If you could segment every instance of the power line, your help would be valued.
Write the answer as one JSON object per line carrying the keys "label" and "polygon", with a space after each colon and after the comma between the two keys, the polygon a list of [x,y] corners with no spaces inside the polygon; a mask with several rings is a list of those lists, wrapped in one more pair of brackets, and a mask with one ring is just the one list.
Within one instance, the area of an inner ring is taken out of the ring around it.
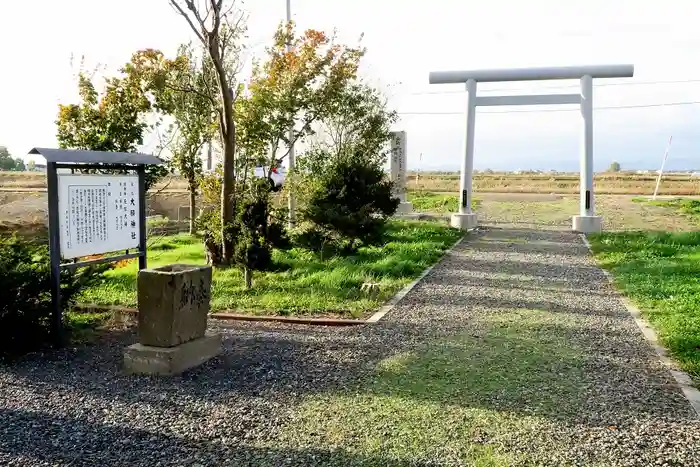
{"label": "power line", "polygon": [[[624,86],[649,85],[670,84],[699,83],[700,79],[686,79],[682,80],[671,80],[657,81],[635,82],[619,82],[594,84],[593,87]],[[466,90],[449,90],[445,91],[423,91],[407,93],[397,93],[400,95],[429,95],[452,94],[461,94],[466,92]],[[539,89],[564,89],[579,88],[580,84],[572,84],[568,85],[540,86]],[[496,88],[479,90],[482,92],[505,91],[518,91],[531,90],[532,87],[528,88]]]}
{"label": "power line", "polygon": [[[695,105],[700,104],[700,101],[687,101],[685,102],[673,102],[667,103],[645,104],[621,106],[612,106],[596,107],[592,110],[614,110],[621,109],[644,108],[674,106]],[[553,112],[566,112],[579,111],[578,108],[568,109],[538,109],[516,110],[478,112],[481,114],[495,114],[518,113],[531,113],[536,112],[540,113]],[[464,115],[466,112],[398,112],[399,115]]]}

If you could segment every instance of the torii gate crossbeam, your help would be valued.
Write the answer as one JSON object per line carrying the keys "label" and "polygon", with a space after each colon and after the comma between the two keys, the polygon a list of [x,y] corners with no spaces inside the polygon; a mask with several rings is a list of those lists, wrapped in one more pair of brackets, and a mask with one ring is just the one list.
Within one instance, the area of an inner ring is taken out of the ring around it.
{"label": "torii gate crossbeam", "polygon": [[[602,229],[601,217],[595,216],[593,186],[593,130],[592,79],[597,78],[613,78],[632,77],[634,73],[634,66],[630,64],[622,65],[603,65],[558,67],[457,71],[438,71],[429,73],[429,84],[444,84],[465,83],[467,92],[466,132],[460,182],[460,190],[461,194],[459,212],[452,215],[451,224],[455,227],[469,231],[477,226],[477,214],[471,211],[476,106],[580,104],[583,126],[581,148],[580,188],[581,192],[580,211],[579,216],[573,216],[573,230],[582,233],[596,232]],[[503,95],[505,96],[477,96],[477,82],[531,81],[536,80],[555,80],[557,79],[580,79],[581,87],[580,94]]]}

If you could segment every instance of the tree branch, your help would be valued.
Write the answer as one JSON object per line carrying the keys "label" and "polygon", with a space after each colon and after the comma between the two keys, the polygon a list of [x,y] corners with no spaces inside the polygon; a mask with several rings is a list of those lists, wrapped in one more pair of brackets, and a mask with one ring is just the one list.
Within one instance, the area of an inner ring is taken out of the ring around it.
{"label": "tree branch", "polygon": [[167,83],[166,82],[165,87],[173,91],[184,93],[191,93],[195,94],[212,102],[213,105],[215,105],[219,102],[210,94],[203,93],[195,88],[191,87],[177,87]]}
{"label": "tree branch", "polygon": [[227,17],[228,14],[232,12],[235,6],[235,1],[233,2],[231,2],[231,4],[229,8],[225,11],[224,10],[221,14],[222,17]]}
{"label": "tree branch", "polygon": [[[222,59],[225,59],[227,49],[230,42],[230,38],[235,38],[244,28],[240,25],[248,19],[242,11],[237,17],[236,21],[233,23],[227,19],[227,24],[229,27],[225,30],[224,35],[221,41],[221,49]],[[243,66],[243,62],[240,58],[240,46],[235,59],[236,64],[235,68],[232,68],[232,72],[228,77],[229,81],[235,81],[235,77],[242,71]],[[229,10],[233,9],[234,3]]]}
{"label": "tree branch", "polygon": [[157,157],[161,158],[160,157],[160,156],[165,148],[170,146],[174,140],[177,134],[177,131],[171,131],[169,136],[169,140],[165,143],[163,143],[163,137],[159,129],[158,126],[156,132],[158,137],[159,143],[158,148],[159,146],[159,149]]}
{"label": "tree branch", "polygon": [[220,135],[221,135],[223,141],[226,141],[226,132],[225,121],[223,112],[221,108],[216,109],[219,122],[220,131]]}
{"label": "tree branch", "polygon": [[173,179],[174,175],[170,175],[168,178],[168,182],[162,187],[158,189],[155,193],[150,193],[148,194],[157,195],[164,191],[171,183]]}
{"label": "tree branch", "polygon": [[[192,30],[203,44],[207,43],[203,36],[204,31],[206,31],[203,24],[200,19],[201,31],[197,29],[191,18],[179,4],[176,0],[170,0],[170,4],[175,8],[180,15],[184,17],[190,26]],[[196,9],[190,0],[185,2],[189,9],[195,12],[195,15],[199,21],[199,19],[196,13]]]}
{"label": "tree branch", "polygon": [[211,7],[214,14],[213,19],[213,23],[211,33],[213,35],[218,35],[221,22],[221,11],[223,3],[223,0],[210,0]]}
{"label": "tree branch", "polygon": [[195,5],[193,0],[184,0],[186,5],[188,8],[193,14],[199,23],[202,29],[203,33],[207,32],[205,20],[203,19],[202,18],[196,5]]}

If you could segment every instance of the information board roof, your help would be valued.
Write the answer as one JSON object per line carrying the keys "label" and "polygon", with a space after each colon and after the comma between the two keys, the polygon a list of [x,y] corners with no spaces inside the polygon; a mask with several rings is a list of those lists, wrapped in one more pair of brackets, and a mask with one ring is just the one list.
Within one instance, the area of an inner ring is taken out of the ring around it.
{"label": "information board roof", "polygon": [[47,148],[33,148],[28,154],[43,156],[47,162],[66,163],[78,163],[93,164],[97,163],[116,164],[143,165],[159,165],[164,162],[157,157],[148,154],[100,151],[63,149]]}

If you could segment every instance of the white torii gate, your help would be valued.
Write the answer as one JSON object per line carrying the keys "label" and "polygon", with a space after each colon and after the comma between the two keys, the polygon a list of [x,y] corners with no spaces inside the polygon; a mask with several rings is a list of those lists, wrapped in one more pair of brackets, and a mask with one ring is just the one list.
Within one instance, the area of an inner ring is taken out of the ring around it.
{"label": "white torii gate", "polygon": [[[580,215],[573,217],[573,230],[584,233],[601,231],[602,227],[601,217],[594,215],[593,176],[593,129],[592,84],[593,78],[609,78],[632,77],[634,73],[634,66],[629,64],[623,65],[602,65],[584,66],[455,71],[438,71],[429,73],[429,84],[444,84],[465,83],[468,97],[464,157],[461,170],[460,188],[461,194],[459,212],[452,215],[451,226],[466,230],[477,227],[477,214],[471,211],[476,106],[527,105],[580,104],[583,126],[581,150],[580,186],[581,190],[580,207]],[[477,96],[477,82],[492,82],[550,80],[557,79],[580,79],[582,92],[574,94],[558,94]]]}

